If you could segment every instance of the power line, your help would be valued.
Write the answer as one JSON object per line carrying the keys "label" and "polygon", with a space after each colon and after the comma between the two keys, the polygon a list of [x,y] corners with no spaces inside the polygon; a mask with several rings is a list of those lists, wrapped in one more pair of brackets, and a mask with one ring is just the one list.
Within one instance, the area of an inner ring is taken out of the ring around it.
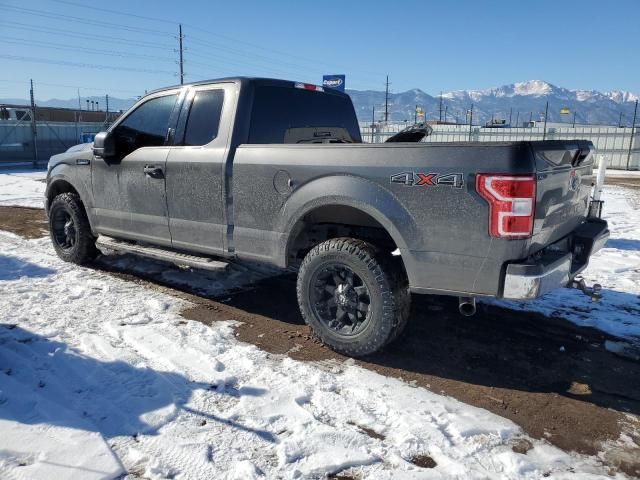
{"label": "power line", "polygon": [[163,45],[153,42],[149,42],[132,39],[121,39],[106,35],[92,34],[80,32],[70,32],[67,30],[48,27],[34,27],[27,24],[12,21],[11,24],[4,24],[2,28],[8,28],[20,30],[32,31],[42,33],[47,33],[84,39],[97,40],[103,40],[112,43],[117,43],[136,46],[137,47],[156,49],[166,51],[171,51],[174,46]]}
{"label": "power line", "polygon": [[3,42],[12,44],[30,46],[37,46],[42,48],[46,48],[60,50],[75,51],[93,54],[108,55],[112,56],[127,57],[145,59],[167,61],[172,61],[165,57],[150,55],[129,53],[129,52],[95,49],[88,47],[82,47],[66,44],[53,43],[41,41],[17,38],[12,39],[3,39]]}
{"label": "power line", "polygon": [[[182,22],[182,25],[192,30],[203,32],[205,34],[216,37],[232,42],[234,45],[243,44],[251,47],[253,53],[256,49],[271,52],[289,58],[297,58],[306,62],[315,65],[322,64],[333,69],[339,66],[334,63],[324,62],[316,58],[310,58],[297,55],[293,55],[289,52],[285,52],[269,48],[239,39],[231,37],[190,24]],[[177,20],[170,20],[134,14],[98,7],[91,5],[86,5],[67,0],[49,0],[56,2],[89,9],[101,11],[117,15],[142,19],[175,25]],[[379,79],[379,73],[356,69],[351,68],[347,69],[350,71],[363,73],[376,81]],[[189,36],[190,41],[197,38]],[[225,50],[229,50],[229,46],[224,46]],[[277,61],[282,63],[282,59]]]}
{"label": "power line", "polygon": [[92,4],[88,5],[66,0],[48,0],[58,3],[65,4],[77,7],[87,8],[93,11],[100,11],[108,13],[120,15],[128,17],[142,19],[152,21],[160,22],[173,25],[175,26],[176,21],[174,20],[161,19],[159,18],[146,16],[118,11],[96,6]]}
{"label": "power line", "polygon": [[79,22],[104,28],[114,28],[138,33],[143,32],[149,34],[165,36],[173,36],[173,34],[169,32],[134,26],[130,26],[117,23],[102,21],[97,21],[89,19],[85,17],[79,17],[32,9],[21,7],[17,7],[5,4],[0,4],[0,7],[19,13],[37,16],[45,18],[52,18],[75,23]]}
{"label": "power line", "polygon": [[10,55],[0,54],[0,58],[4,58],[10,60],[20,61],[34,63],[49,64],[60,65],[84,68],[91,68],[103,70],[109,70],[124,71],[144,73],[165,74],[174,75],[174,72],[158,70],[123,67],[116,67],[105,65],[103,65],[66,61],[45,59],[41,58],[33,57]]}
{"label": "power line", "polygon": [[[41,82],[38,81],[37,84],[39,85],[57,87],[68,88],[76,90],[77,89],[99,91],[104,91],[106,90],[114,92],[129,93],[140,93],[136,90],[129,90],[106,88],[100,88],[83,86],[62,84],[55,83]],[[0,79],[0,82],[9,83],[19,84],[23,85],[29,82],[28,80],[20,81],[16,80]]]}

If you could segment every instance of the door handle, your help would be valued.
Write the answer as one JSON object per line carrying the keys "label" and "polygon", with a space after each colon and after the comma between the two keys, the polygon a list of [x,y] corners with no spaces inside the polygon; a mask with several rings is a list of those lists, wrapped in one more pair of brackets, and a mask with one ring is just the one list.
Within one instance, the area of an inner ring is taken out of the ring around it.
{"label": "door handle", "polygon": [[162,168],[152,165],[145,165],[143,169],[143,172],[147,175],[152,178],[162,178],[164,177]]}

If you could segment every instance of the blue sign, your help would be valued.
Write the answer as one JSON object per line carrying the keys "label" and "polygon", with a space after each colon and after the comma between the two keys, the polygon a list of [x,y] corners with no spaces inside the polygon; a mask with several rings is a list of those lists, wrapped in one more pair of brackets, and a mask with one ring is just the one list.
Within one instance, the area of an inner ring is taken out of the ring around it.
{"label": "blue sign", "polygon": [[79,136],[79,140],[81,144],[87,143],[91,143],[93,142],[96,135],[96,133],[88,133],[84,132],[86,133],[81,133]]}
{"label": "blue sign", "polygon": [[345,90],[345,75],[344,74],[340,75],[323,75],[323,81],[322,86],[325,88],[329,88],[337,90],[344,92]]}

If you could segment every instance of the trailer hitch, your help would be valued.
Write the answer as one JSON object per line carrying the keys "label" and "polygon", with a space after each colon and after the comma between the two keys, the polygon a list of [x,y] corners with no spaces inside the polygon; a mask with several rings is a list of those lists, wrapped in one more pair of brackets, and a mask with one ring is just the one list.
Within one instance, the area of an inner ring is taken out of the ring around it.
{"label": "trailer hitch", "polygon": [[602,288],[600,284],[596,283],[591,287],[587,286],[587,285],[583,277],[577,277],[572,280],[570,284],[570,288],[574,288],[578,289],[583,293],[591,298],[592,301],[599,301],[602,297],[601,292]]}

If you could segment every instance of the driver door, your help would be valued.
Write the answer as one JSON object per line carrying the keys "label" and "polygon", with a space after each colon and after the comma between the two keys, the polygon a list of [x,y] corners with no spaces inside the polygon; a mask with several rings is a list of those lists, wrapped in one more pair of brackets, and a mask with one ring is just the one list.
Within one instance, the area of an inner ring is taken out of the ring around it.
{"label": "driver door", "polygon": [[181,101],[180,90],[160,92],[147,98],[111,129],[117,157],[108,159],[94,158],[92,164],[92,183],[94,198],[95,227],[98,232],[118,238],[147,242],[158,245],[171,246],[171,240],[167,210],[165,176],[167,155],[169,151],[168,140],[176,119]]}

